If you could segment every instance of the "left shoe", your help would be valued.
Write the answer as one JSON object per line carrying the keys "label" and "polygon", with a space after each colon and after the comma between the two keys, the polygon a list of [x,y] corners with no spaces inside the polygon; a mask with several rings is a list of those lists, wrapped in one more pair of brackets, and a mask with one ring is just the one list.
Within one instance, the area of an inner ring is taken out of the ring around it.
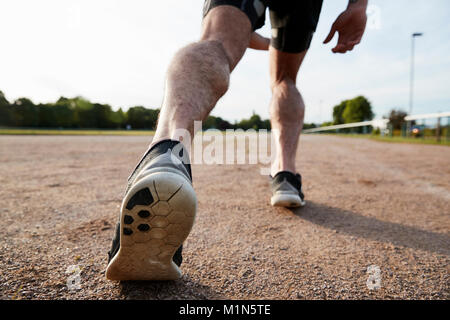
{"label": "left shoe", "polygon": [[181,277],[182,244],[190,232],[195,218],[197,203],[196,195],[192,187],[192,176],[187,151],[179,141],[165,140],[153,146],[144,156],[128,180],[128,186],[123,200],[119,219],[109,255],[106,278],[110,280],[175,280]]}
{"label": "left shoe", "polygon": [[280,171],[273,177],[271,177],[271,188],[273,194],[271,198],[271,206],[292,207],[300,207],[306,204],[304,195],[302,191],[302,179],[300,174],[295,174],[291,172],[287,171]]}

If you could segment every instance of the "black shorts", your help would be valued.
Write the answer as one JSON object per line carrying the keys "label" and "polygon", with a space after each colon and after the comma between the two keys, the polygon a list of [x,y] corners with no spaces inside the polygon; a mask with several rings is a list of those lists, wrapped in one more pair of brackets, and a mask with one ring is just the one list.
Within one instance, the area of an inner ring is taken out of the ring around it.
{"label": "black shorts", "polygon": [[318,22],[323,0],[206,0],[204,4],[203,17],[213,8],[222,5],[231,5],[239,8],[249,17],[253,30],[260,28],[265,24],[265,13],[267,6],[269,9],[272,32],[271,46],[283,52],[298,53],[303,51],[309,48],[314,33]]}

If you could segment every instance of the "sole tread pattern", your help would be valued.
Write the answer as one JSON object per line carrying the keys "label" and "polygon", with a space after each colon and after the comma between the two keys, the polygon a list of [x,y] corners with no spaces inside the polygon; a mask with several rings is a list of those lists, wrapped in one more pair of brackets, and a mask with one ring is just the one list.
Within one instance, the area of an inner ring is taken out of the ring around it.
{"label": "sole tread pattern", "polygon": [[195,193],[190,183],[183,177],[177,174],[169,172],[162,172],[152,174],[139,180],[129,191],[123,202],[121,212],[121,219],[122,233],[119,251],[109,264],[106,271],[107,278],[111,280],[173,280],[181,277],[181,271],[172,260],[173,255],[189,234],[194,222],[197,204]]}

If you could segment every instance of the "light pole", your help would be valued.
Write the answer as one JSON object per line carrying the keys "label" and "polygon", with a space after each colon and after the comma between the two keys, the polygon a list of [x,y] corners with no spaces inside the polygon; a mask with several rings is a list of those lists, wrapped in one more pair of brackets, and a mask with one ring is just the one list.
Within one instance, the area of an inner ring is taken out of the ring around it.
{"label": "light pole", "polygon": [[413,100],[414,80],[414,64],[415,44],[415,38],[423,35],[423,33],[413,33],[412,35],[411,54],[411,61],[410,80],[410,93],[409,110],[409,114],[412,115],[413,104]]}
{"label": "light pole", "polygon": [[[414,80],[414,63],[415,43],[415,38],[423,35],[423,33],[413,33],[411,37],[412,41],[411,42],[411,59],[410,80],[410,87],[409,108],[409,115],[412,115],[413,105],[413,100]],[[407,136],[409,136],[410,135],[411,123],[409,120],[407,123]]]}

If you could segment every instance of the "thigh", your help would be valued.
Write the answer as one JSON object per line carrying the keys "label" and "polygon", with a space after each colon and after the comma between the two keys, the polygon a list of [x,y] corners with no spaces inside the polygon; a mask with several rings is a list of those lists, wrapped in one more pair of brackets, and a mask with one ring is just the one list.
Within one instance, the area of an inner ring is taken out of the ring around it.
{"label": "thigh", "polygon": [[239,9],[245,13],[250,21],[253,31],[263,26],[265,21],[265,11],[267,6],[266,2],[269,0],[205,0],[203,10],[203,15],[204,17],[208,14],[210,10],[216,7],[226,5],[235,7]]}
{"label": "thigh", "polygon": [[279,0],[269,2],[270,14],[272,33],[271,46],[283,52],[294,53],[299,53],[309,48],[310,44],[318,22],[322,5],[322,0],[308,0],[296,1]]}
{"label": "thigh", "polygon": [[204,16],[202,26],[202,31],[201,40],[219,41],[223,46],[229,60],[231,70],[235,67],[243,55],[249,44],[251,35],[253,31],[254,21],[250,20],[248,13],[244,8],[234,4],[247,1],[213,1],[205,1]]}

